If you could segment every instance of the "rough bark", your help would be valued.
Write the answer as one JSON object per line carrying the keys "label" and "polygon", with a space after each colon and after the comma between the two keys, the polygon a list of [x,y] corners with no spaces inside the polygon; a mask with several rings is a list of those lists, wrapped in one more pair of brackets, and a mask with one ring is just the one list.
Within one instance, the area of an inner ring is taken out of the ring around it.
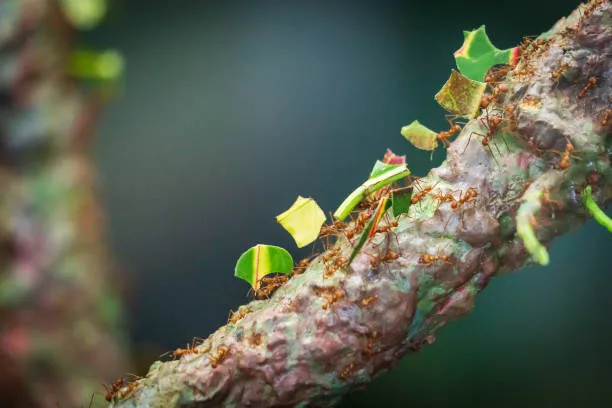
{"label": "rough bark", "polygon": [[100,392],[103,384],[128,369],[121,330],[116,277],[105,248],[100,212],[97,201],[93,168],[86,147],[99,104],[98,96],[86,93],[67,74],[74,30],[64,18],[56,0],[2,0],[0,4],[0,182],[0,252],[0,405],[4,407],[86,407],[94,391]]}
{"label": "rough bark", "polygon": [[[355,241],[340,233],[336,244],[312,262],[304,273],[294,276],[268,300],[254,301],[242,308],[251,312],[217,330],[193,350],[172,361],[153,363],[146,377],[117,390],[112,407],[244,407],[333,406],[346,394],[371,382],[373,378],[394,367],[401,357],[433,341],[439,328],[471,311],[475,297],[492,278],[534,262],[517,232],[517,216],[528,220],[541,244],[548,245],[554,238],[582,225],[588,217],[579,195],[587,184],[592,185],[596,201],[603,207],[612,197],[611,143],[612,119],[605,121],[606,109],[612,108],[612,3],[598,0],[576,10],[569,18],[560,20],[544,37],[545,42],[525,48],[518,66],[503,80],[510,90],[479,117],[469,122],[447,150],[447,161],[414,184],[415,192],[432,187],[419,203],[413,205],[409,214],[400,216],[393,232],[375,234],[349,267],[345,265],[327,277],[324,258],[339,246],[340,252],[334,259],[347,258]],[[452,207],[452,203],[434,198],[438,194],[466,192],[469,187],[479,192],[475,200]],[[505,118],[486,148],[480,134],[487,134],[487,115],[501,115]],[[575,148],[566,167],[563,156],[569,141]],[[447,258],[427,263],[420,257],[425,254]],[[397,259],[380,262],[390,250],[400,255]],[[587,87],[590,77],[596,77],[596,84]],[[507,109],[515,109],[512,117]]]}

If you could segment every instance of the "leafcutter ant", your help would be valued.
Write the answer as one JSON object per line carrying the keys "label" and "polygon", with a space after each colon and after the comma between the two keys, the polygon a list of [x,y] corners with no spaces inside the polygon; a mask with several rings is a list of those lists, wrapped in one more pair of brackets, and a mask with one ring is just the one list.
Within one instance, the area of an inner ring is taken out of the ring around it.
{"label": "leafcutter ant", "polygon": [[267,276],[262,278],[260,287],[255,293],[256,298],[259,300],[265,299],[271,295],[281,286],[289,280],[288,275],[277,275],[275,276]]}
{"label": "leafcutter ant", "polygon": [[361,302],[363,307],[367,307],[373,302],[379,299],[379,296],[377,295],[373,295],[375,296],[370,296],[361,300],[363,301]]}
{"label": "leafcutter ant", "polygon": [[608,108],[607,108],[602,112],[604,113],[603,117],[601,121],[601,125],[603,126],[607,126],[609,122],[612,117],[612,109]]}
{"label": "leafcutter ant", "polygon": [[335,290],[328,299],[326,303],[323,304],[322,309],[326,310],[332,305],[336,302],[344,298],[344,294],[342,290],[340,289]]}
{"label": "leafcutter ant", "polygon": [[586,95],[589,90],[590,89],[597,84],[597,77],[593,76],[590,76],[587,81],[586,85],[582,88],[578,95],[579,100],[580,99],[586,96]]}
{"label": "leafcutter ant", "polygon": [[224,361],[229,354],[230,349],[226,346],[219,346],[213,354],[209,356],[209,359],[211,363],[211,367],[214,369],[220,364]]}
{"label": "leafcutter ant", "polygon": [[230,322],[235,325],[235,324],[247,315],[252,312],[252,310],[248,308],[241,308],[236,312],[232,312],[234,311],[230,310],[230,316],[228,322]]}
{"label": "leafcutter ant", "polygon": [[349,363],[338,376],[340,380],[346,381],[350,375],[355,369],[355,364],[353,363]]}

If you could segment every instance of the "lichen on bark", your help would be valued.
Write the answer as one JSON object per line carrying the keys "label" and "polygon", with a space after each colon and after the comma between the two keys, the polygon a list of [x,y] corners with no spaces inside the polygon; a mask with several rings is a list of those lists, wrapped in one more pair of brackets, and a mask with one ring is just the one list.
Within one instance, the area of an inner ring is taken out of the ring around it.
{"label": "lichen on bark", "polygon": [[[612,105],[612,3],[599,0],[583,5],[530,45],[524,47],[520,62],[501,81],[510,88],[477,117],[469,122],[448,149],[446,161],[414,184],[415,192],[430,188],[406,215],[401,215],[393,232],[375,234],[348,266],[326,275],[325,257],[333,250],[337,259],[347,258],[355,241],[340,233],[335,244],[313,261],[304,273],[294,276],[269,299],[250,302],[251,312],[217,330],[191,352],[174,361],[153,363],[147,376],[116,392],[112,407],[237,407],[334,406],[344,395],[369,383],[374,378],[393,367],[403,356],[433,342],[439,328],[473,310],[475,297],[493,277],[531,264],[540,249],[529,251],[517,231],[517,214],[533,230],[536,240],[544,249],[554,238],[582,225],[588,217],[579,195],[590,184],[595,201],[603,207],[612,198],[611,142],[612,124],[603,124],[602,113]],[[478,196],[454,204],[441,198],[448,193],[462,199],[471,187]],[[494,133],[489,134],[490,115],[504,118]]]}

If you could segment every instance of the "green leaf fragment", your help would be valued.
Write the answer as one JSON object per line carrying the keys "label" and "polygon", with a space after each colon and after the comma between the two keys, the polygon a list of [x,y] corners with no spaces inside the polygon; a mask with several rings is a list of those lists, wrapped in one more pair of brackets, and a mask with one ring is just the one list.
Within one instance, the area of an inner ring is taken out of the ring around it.
{"label": "green leaf fragment", "polygon": [[434,150],[438,146],[437,135],[439,134],[423,125],[418,120],[414,120],[412,123],[401,128],[401,134],[414,146],[420,149],[430,151]]}
{"label": "green leaf fragment", "polygon": [[62,9],[66,17],[73,25],[79,29],[83,29],[87,30],[96,26],[104,16],[107,10],[107,0],[61,0]]}
{"label": "green leaf fragment", "polygon": [[473,80],[452,69],[450,77],[440,90],[435,96],[435,100],[446,110],[451,113],[471,119],[478,114],[481,100],[486,88],[486,83]]}
{"label": "green leaf fragment", "polygon": [[523,241],[525,247],[529,252],[534,260],[543,266],[549,264],[549,255],[546,249],[538,240],[532,226],[533,214],[540,210],[542,191],[533,191],[526,194],[525,200],[519,207],[516,218],[517,222],[517,233]]}
{"label": "green leaf fragment", "polygon": [[395,218],[402,214],[407,214],[409,211],[411,203],[412,191],[412,187],[403,187],[405,188],[396,189],[391,192],[392,211]]}
{"label": "green leaf fragment", "polygon": [[402,166],[399,164],[388,164],[383,162],[379,160],[377,160],[370,174],[369,178],[371,179],[376,177],[399,166]]}
{"label": "green leaf fragment", "polygon": [[597,205],[592,196],[592,191],[591,186],[587,186],[582,193],[582,199],[585,206],[589,212],[598,223],[608,229],[608,231],[612,233],[612,219],[606,215],[602,209]]}
{"label": "green leaf fragment", "polygon": [[334,217],[341,220],[345,219],[356,206],[368,195],[378,190],[383,187],[410,175],[410,171],[405,164],[397,165],[383,173],[375,177],[369,179],[351,193],[342,203],[334,213]]}
{"label": "green leaf fragment", "polygon": [[238,260],[235,267],[235,276],[249,282],[255,291],[259,289],[261,278],[271,273],[276,273],[289,274],[293,267],[293,260],[290,254],[284,249],[280,247],[270,245],[258,244],[242,254]]}
{"label": "green leaf fragment", "polygon": [[118,81],[122,76],[124,69],[124,60],[122,55],[118,52],[114,50],[110,50],[102,52],[97,52],[85,50],[78,50],[72,53],[69,64],[69,75],[83,79],[90,79],[100,81]]}
{"label": "green leaf fragment", "polygon": [[491,42],[486,33],[484,24],[477,29],[470,31],[464,31],[464,42],[460,49],[455,52],[454,55],[457,67],[463,75],[473,80],[482,82],[491,67],[498,64],[505,64],[514,65],[517,63],[518,47],[501,50],[495,47]]}
{"label": "green leaf fragment", "polygon": [[326,218],[324,212],[312,198],[306,198],[299,196],[293,205],[287,210],[276,217],[277,222],[283,226],[292,236],[299,248],[303,247],[311,243],[317,239],[321,228]]}

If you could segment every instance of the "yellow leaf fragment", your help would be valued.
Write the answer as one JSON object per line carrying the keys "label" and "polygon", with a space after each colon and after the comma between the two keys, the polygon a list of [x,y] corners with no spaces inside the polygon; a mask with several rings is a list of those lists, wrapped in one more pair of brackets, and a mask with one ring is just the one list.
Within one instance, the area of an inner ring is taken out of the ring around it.
{"label": "yellow leaf fragment", "polygon": [[299,196],[290,208],[276,217],[278,223],[282,225],[293,237],[298,247],[303,247],[316,240],[319,235],[322,226],[326,218],[324,212],[312,198],[306,198]]}

